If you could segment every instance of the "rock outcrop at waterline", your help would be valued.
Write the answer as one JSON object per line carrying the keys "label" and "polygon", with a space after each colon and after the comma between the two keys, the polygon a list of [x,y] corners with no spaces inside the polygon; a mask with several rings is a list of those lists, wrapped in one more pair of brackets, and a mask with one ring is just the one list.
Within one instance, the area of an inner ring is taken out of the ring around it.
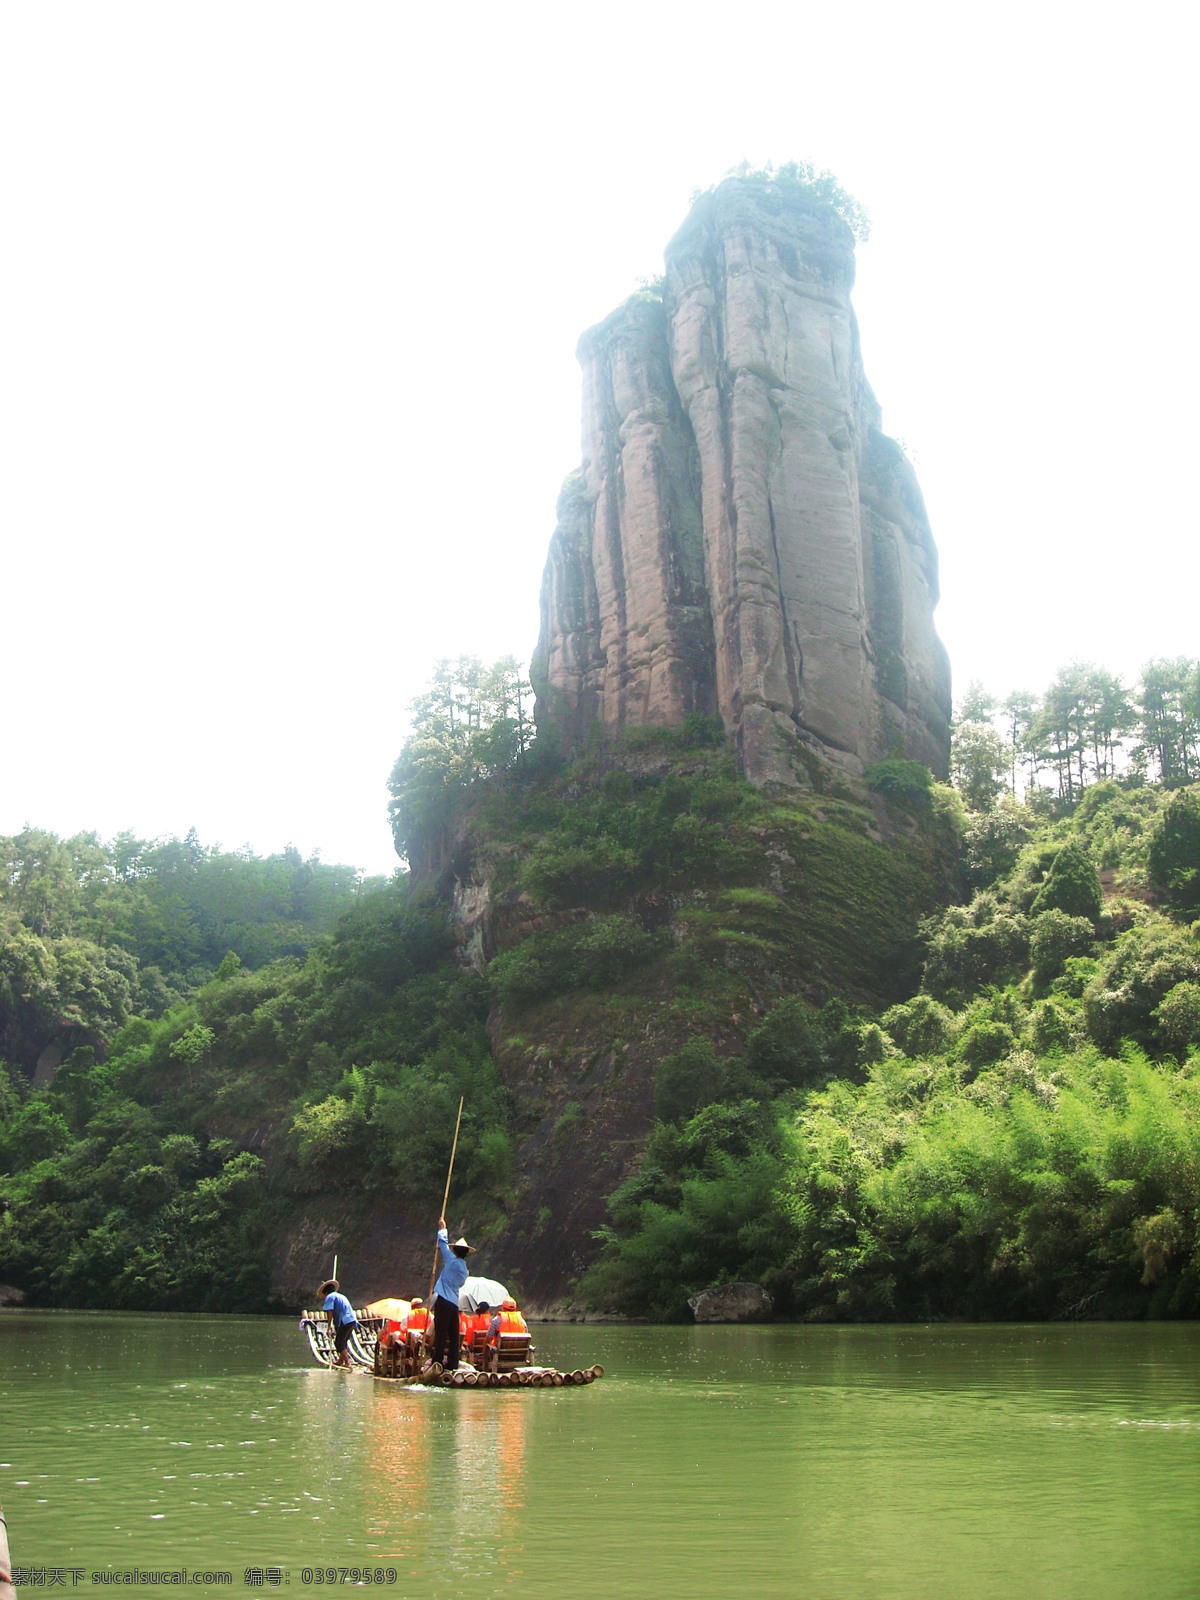
{"label": "rock outcrop at waterline", "polygon": [[697,1323],[741,1323],[767,1320],[773,1313],[773,1303],[771,1297],[761,1285],[753,1282],[737,1281],[706,1290],[689,1297],[687,1303]]}
{"label": "rock outcrop at waterline", "polygon": [[583,465],[564,485],[543,583],[541,634],[533,668],[540,726],[577,745],[596,724],[613,732],[640,724],[679,725],[693,712],[719,714],[752,781],[803,783],[806,749],[856,774],[869,761],[897,754],[920,760],[945,777],[949,747],[950,673],[932,618],[937,599],[937,556],[916,477],[901,449],[881,432],[881,412],[864,375],[850,293],[854,278],[854,235],[833,209],[798,186],[734,177],[700,199],[668,248],[662,289],[637,295],[583,337]]}

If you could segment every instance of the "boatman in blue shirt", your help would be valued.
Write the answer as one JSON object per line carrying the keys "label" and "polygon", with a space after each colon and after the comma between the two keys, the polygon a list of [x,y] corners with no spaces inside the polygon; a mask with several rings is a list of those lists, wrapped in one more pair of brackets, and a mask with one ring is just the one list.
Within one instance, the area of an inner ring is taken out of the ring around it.
{"label": "boatman in blue shirt", "polygon": [[329,1279],[320,1286],[318,1294],[324,1297],[323,1307],[333,1331],[338,1366],[348,1368],[352,1366],[347,1349],[348,1341],[358,1324],[355,1313],[347,1297],[340,1293],[338,1279]]}
{"label": "boatman in blue shirt", "polygon": [[467,1257],[476,1252],[462,1236],[452,1244],[448,1240],[447,1226],[443,1216],[438,1223],[437,1243],[444,1265],[433,1291],[434,1333],[433,1360],[448,1370],[455,1370],[459,1364],[460,1346],[459,1294],[468,1276]]}

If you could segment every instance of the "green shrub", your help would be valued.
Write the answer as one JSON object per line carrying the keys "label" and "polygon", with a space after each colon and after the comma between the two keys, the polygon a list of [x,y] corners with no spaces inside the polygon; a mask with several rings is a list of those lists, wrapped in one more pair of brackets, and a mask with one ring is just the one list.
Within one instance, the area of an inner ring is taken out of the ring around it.
{"label": "green shrub", "polygon": [[1177,984],[1200,982],[1200,946],[1192,935],[1160,918],[1123,933],[1096,972],[1083,996],[1088,1032],[1104,1049],[1117,1050],[1124,1039],[1132,1039],[1152,1050],[1157,1042],[1155,1012]]}
{"label": "green shrub", "polygon": [[0,1129],[0,1171],[20,1171],[58,1154],[71,1144],[71,1135],[65,1118],[46,1095],[31,1097]]}
{"label": "green shrub", "polygon": [[1034,1009],[1032,1020],[1032,1034],[1035,1047],[1041,1054],[1045,1054],[1066,1049],[1075,1041],[1076,1030],[1073,1024],[1073,1012],[1061,1000],[1047,999]]}
{"label": "green shrub", "polygon": [[523,882],[535,899],[551,904],[571,906],[593,903],[606,904],[626,893],[638,877],[639,859],[636,853],[601,835],[586,842],[541,846],[531,852],[522,871]]}
{"label": "green shrub", "polygon": [[212,1029],[202,1024],[197,1024],[173,1041],[170,1047],[170,1054],[173,1058],[190,1066],[196,1066],[203,1062],[215,1042],[215,1035]]}
{"label": "green shrub", "polygon": [[963,837],[963,876],[968,888],[974,890],[989,888],[1013,871],[1020,857],[1021,851],[1032,835],[1034,822],[1028,810],[1004,795],[996,805],[982,812],[969,813],[965,821]]}
{"label": "green shrub", "polygon": [[656,1071],[654,1086],[655,1111],[661,1122],[679,1122],[694,1116],[700,1108],[723,1098],[729,1081],[728,1067],[708,1039],[691,1039],[678,1053],[665,1057]]}
{"label": "green shrub", "polygon": [[765,1079],[781,1085],[800,1086],[823,1079],[833,1065],[832,1046],[828,1021],[823,1021],[815,1008],[799,996],[792,996],[783,1001],[769,1013],[760,1026],[749,1035],[747,1042],[747,1057],[750,1067]]}
{"label": "green shrub", "polygon": [[1002,885],[998,885],[996,891],[1012,909],[1027,915],[1031,913],[1034,902],[1047,880],[1054,862],[1062,847],[1056,838],[1036,837],[1021,850],[1016,867]]}
{"label": "green shrub", "polygon": [[586,1120],[586,1110],[579,1100],[568,1100],[557,1118],[551,1133],[552,1142],[563,1144],[579,1135]]}
{"label": "green shrub", "polygon": [[601,1232],[603,1247],[599,1258],[580,1280],[579,1292],[590,1306],[679,1320],[687,1317],[687,1295],[710,1285],[740,1278],[760,1279],[778,1258],[786,1256],[794,1234],[793,1224],[777,1203],[776,1188],[781,1172],[779,1157],[770,1147],[771,1121],[761,1104],[751,1101],[735,1105],[708,1105],[680,1127],[660,1125],[649,1144],[643,1164],[609,1199],[610,1225]]}
{"label": "green shrub", "polygon": [[917,994],[912,1000],[890,1008],[882,1017],[882,1025],[905,1055],[914,1058],[940,1054],[948,1048],[953,1034],[953,1013],[927,994]]}
{"label": "green shrub", "polygon": [[1159,1035],[1166,1049],[1180,1057],[1184,1056],[1190,1046],[1200,1044],[1200,982],[1186,981],[1175,985],[1160,1003],[1153,1013]]}
{"label": "green shrub", "polygon": [[677,1054],[664,1058],[655,1076],[655,1110],[660,1123],[678,1124],[697,1115],[708,1106],[716,1104],[766,1102],[775,1087],[756,1071],[744,1057],[721,1057],[708,1039],[698,1038],[688,1041]]}
{"label": "green shrub", "polygon": [[503,1195],[504,1180],[512,1161],[509,1094],[497,1083],[494,1064],[480,1046],[465,1049],[462,1043],[445,1042],[421,1062],[395,1071],[380,1063],[371,1073],[376,1081],[366,1148],[377,1182],[385,1176],[389,1191],[403,1201],[417,1205],[444,1180],[444,1163],[453,1139],[460,1097],[465,1099],[455,1166],[456,1194]]}
{"label": "green shrub", "polygon": [[1146,863],[1148,839],[1159,804],[1160,791],[1151,787],[1132,788],[1105,780],[1089,786],[1071,816],[1071,826],[1085,845],[1092,859],[1100,869],[1119,869],[1126,873],[1140,874]]}
{"label": "green shrub", "polygon": [[571,986],[573,979],[573,969],[570,961],[571,943],[563,933],[541,932],[530,936],[519,945],[496,956],[488,966],[488,978],[494,993],[501,1002],[519,1006]]}
{"label": "green shrub", "polygon": [[1050,909],[1037,916],[1032,923],[1030,951],[1036,983],[1043,989],[1065,972],[1068,960],[1073,957],[1086,957],[1095,942],[1095,929],[1089,918],[1071,916],[1062,910]]}
{"label": "green shrub", "polygon": [[6,1213],[0,1244],[4,1274],[24,1287],[36,1303],[144,1309],[148,1303],[163,1309],[263,1310],[267,1302],[267,1278],[261,1240],[261,1206],[265,1197],[263,1162],[248,1152],[237,1153],[229,1141],[199,1139],[178,1133],[163,1137],[149,1108],[113,1097],[92,1117],[81,1140],[59,1146],[53,1166],[46,1160],[0,1182],[0,1201]]}
{"label": "green shrub", "polygon": [[922,987],[944,1003],[959,1005],[988,985],[1013,981],[1024,971],[1029,957],[1029,926],[1024,917],[1001,906],[994,895],[987,892],[977,895],[969,907],[953,907],[923,925],[927,947]]}
{"label": "green shrub", "polygon": [[359,1176],[358,1148],[366,1133],[367,1115],[361,1108],[338,1096],[330,1096],[324,1100],[304,1107],[294,1118],[292,1129],[299,1164],[303,1174],[319,1183],[328,1183],[337,1186],[355,1184]]}
{"label": "green shrub", "polygon": [[1134,1244],[1143,1266],[1140,1282],[1145,1286],[1153,1286],[1169,1272],[1172,1258],[1178,1256],[1180,1249],[1188,1244],[1192,1232],[1173,1207],[1168,1207],[1155,1215],[1139,1218],[1132,1229]]}
{"label": "green shrub", "polygon": [[[806,1316],[821,1317],[958,1315],[1015,1318],[1060,1315],[1086,1299],[1099,1315],[1194,1315],[1200,1307],[1200,1279],[1191,1263],[1197,1242],[1194,1195],[1200,1183],[1200,1077],[1154,1067],[1135,1048],[1108,1062],[1089,1049],[1041,1062],[1030,1056],[981,1067],[965,1094],[954,1075],[929,1076],[919,1067],[883,1062],[860,1090],[840,1082],[810,1098],[797,1114],[778,1192],[799,1233],[785,1267],[797,1306]],[[1148,1282],[1142,1241],[1160,1246],[1156,1281]],[[1156,1221],[1173,1211],[1178,1227]]]}
{"label": "green shrub", "polygon": [[[740,810],[758,807],[759,800],[725,753],[707,753],[709,721],[702,718],[692,739],[687,730],[647,728],[625,735],[613,745],[603,741],[577,764],[553,791],[541,790],[542,813],[536,819],[541,838],[526,855],[520,869],[524,885],[537,901],[564,908],[609,906],[641,888],[720,873],[730,858],[729,824]],[[660,749],[668,771],[637,771],[637,761]],[[496,829],[512,828],[507,813],[494,819]],[[634,770],[610,762],[634,762]]]}
{"label": "green shrub", "polygon": [[630,916],[614,913],[567,929],[538,931],[513,949],[501,953],[491,963],[487,973],[495,994],[503,1002],[522,1005],[558,992],[581,988],[603,989],[612,985],[643,964],[657,951],[658,941]]}
{"label": "green shrub", "polygon": [[799,996],[790,996],[771,1011],[747,1041],[747,1065],[761,1083],[773,1089],[803,1088],[823,1081],[831,1074],[853,1075],[890,1052],[890,1042],[878,1025],[855,1015],[840,997],[829,1000],[818,1010]]}
{"label": "green shrub", "polygon": [[0,1129],[17,1111],[21,1103],[21,1096],[13,1076],[4,1062],[0,1059]]}
{"label": "green shrub", "polygon": [[869,788],[906,809],[921,809],[928,806],[933,785],[933,776],[929,768],[921,763],[907,759],[893,758],[867,765],[865,777]]}
{"label": "green shrub", "polygon": [[1000,1021],[988,1020],[972,1024],[964,1033],[958,1044],[958,1054],[965,1063],[976,1068],[1002,1060],[1017,1048],[1018,1040],[1011,1026]]}
{"label": "green shrub", "polygon": [[632,916],[614,915],[596,919],[581,932],[575,947],[581,982],[592,988],[603,988],[614,984],[650,957],[657,943]]}
{"label": "green shrub", "polygon": [[150,1022],[145,1017],[138,1017],[131,1020],[113,1039],[110,1046],[110,1055],[117,1057],[149,1045],[154,1035],[154,1030]]}
{"label": "green shrub", "polygon": [[897,1053],[890,1040],[878,1024],[865,1022],[855,1025],[853,1029],[852,1064],[853,1070],[858,1071],[879,1063]]}
{"label": "green shrub", "polygon": [[1065,961],[1063,974],[1051,982],[1051,993],[1074,1000],[1081,1000],[1100,969],[1100,965],[1097,960],[1087,957],[1070,957]]}
{"label": "green shrub", "polygon": [[1070,840],[1056,854],[1048,876],[1034,900],[1031,909],[1033,916],[1056,909],[1072,917],[1088,918],[1094,924],[1099,918],[1103,908],[1103,895],[1097,872],[1082,845]]}
{"label": "green shrub", "polygon": [[1200,785],[1174,792],[1166,802],[1149,839],[1148,860],[1150,883],[1185,911],[1200,908]]}

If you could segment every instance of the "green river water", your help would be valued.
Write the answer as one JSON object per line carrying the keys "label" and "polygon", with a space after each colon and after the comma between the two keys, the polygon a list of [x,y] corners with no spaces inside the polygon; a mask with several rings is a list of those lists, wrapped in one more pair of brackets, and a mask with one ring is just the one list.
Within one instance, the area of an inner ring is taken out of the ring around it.
{"label": "green river water", "polygon": [[[280,1568],[279,1591],[324,1592],[315,1579],[331,1570],[344,1590],[360,1568],[391,1593],[628,1596],[750,1595],[899,1600],[1167,1597],[1200,1595],[1200,1325],[673,1328],[555,1325],[534,1327],[540,1360],[566,1367],[603,1362],[607,1377],[584,1389],[483,1392],[420,1390],[315,1368],[293,1320],[8,1311],[0,1313],[0,1485],[15,1566],[60,1568],[64,1587],[98,1589],[91,1573],[145,1569],[231,1570],[229,1593],[269,1592],[246,1569]],[[136,1583],[123,1594],[163,1591]]]}

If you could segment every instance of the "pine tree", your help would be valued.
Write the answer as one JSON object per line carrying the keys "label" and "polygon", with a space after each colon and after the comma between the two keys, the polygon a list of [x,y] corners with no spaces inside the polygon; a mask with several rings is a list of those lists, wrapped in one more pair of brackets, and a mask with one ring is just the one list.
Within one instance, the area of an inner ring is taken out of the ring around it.
{"label": "pine tree", "polygon": [[1071,917],[1086,917],[1095,922],[1101,915],[1103,904],[1102,888],[1095,867],[1081,845],[1074,841],[1070,841],[1058,851],[1046,880],[1034,901],[1031,909],[1034,916],[1053,909],[1061,910]]}

